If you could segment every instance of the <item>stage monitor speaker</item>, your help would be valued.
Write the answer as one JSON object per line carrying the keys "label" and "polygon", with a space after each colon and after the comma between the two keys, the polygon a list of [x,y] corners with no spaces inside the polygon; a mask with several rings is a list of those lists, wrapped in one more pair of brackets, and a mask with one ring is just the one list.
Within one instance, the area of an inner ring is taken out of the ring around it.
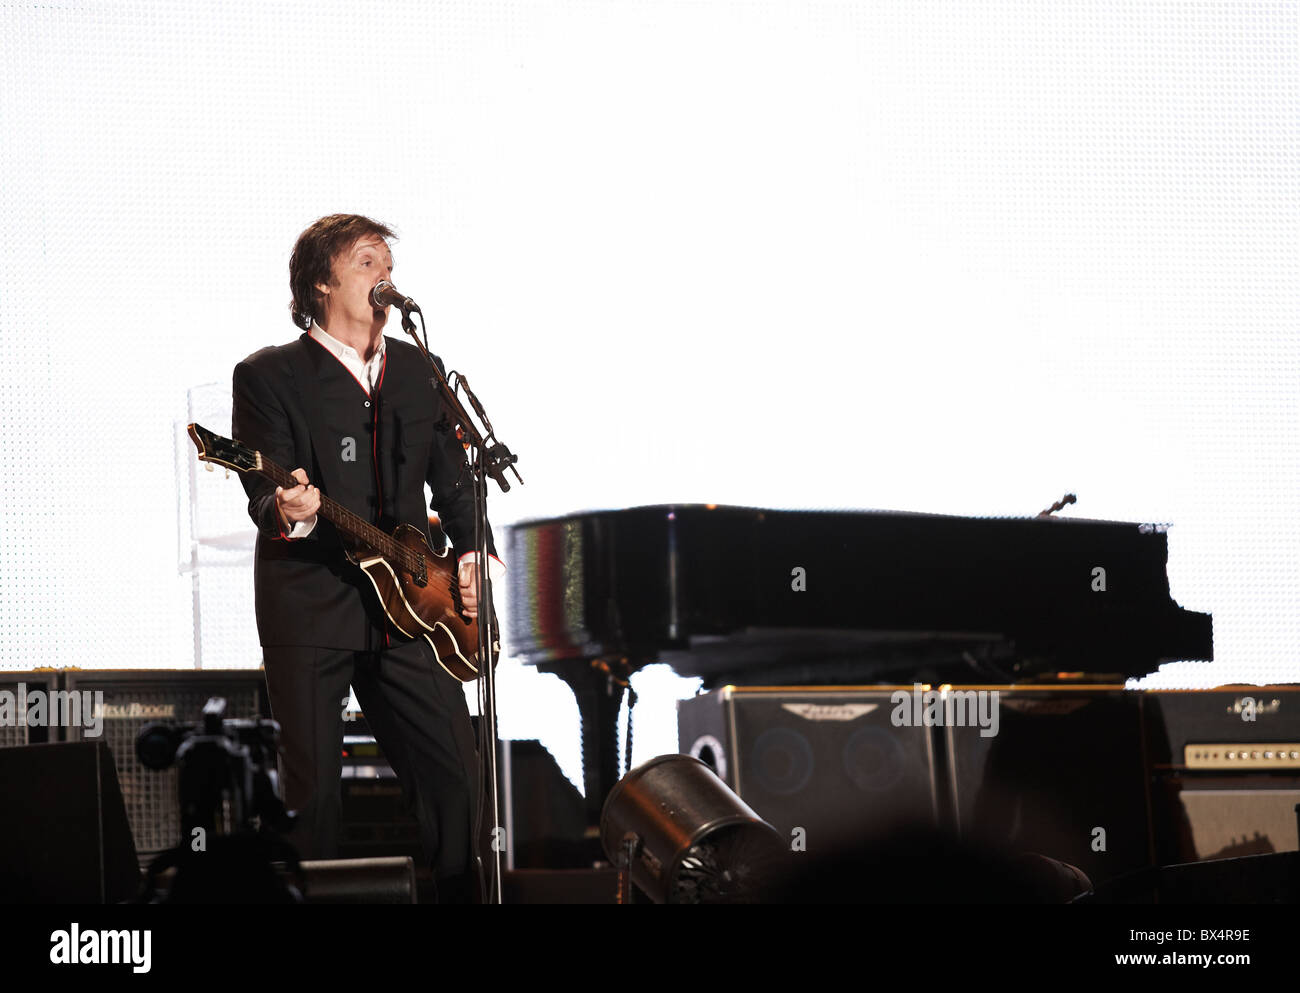
{"label": "stage monitor speaker", "polygon": [[584,837],[587,826],[583,796],[564,774],[550,751],[536,739],[500,741],[498,765],[502,787],[502,824],[506,830],[506,865],[512,869],[589,869],[600,856],[597,839]]}
{"label": "stage monitor speaker", "polygon": [[[549,751],[537,740],[502,740],[498,742],[498,768],[501,798],[501,825],[505,831],[504,863],[508,868],[573,869],[587,868],[603,856],[596,838],[587,838],[583,797],[563,773]],[[353,858],[410,855],[423,865],[418,825],[394,773],[374,737],[350,734],[345,738],[339,856]],[[356,728],[365,729],[359,720]]]}
{"label": "stage monitor speaker", "polygon": [[0,821],[0,900],[9,903],[120,903],[136,897],[140,883],[139,867],[111,752],[103,742],[49,743],[0,749],[0,781],[5,799],[5,812]]}
{"label": "stage monitor speaker", "polygon": [[1300,686],[1236,686],[1211,690],[1149,691],[1143,700],[1152,773],[1153,817],[1158,861],[1163,865],[1300,851],[1296,806],[1300,801]]}
{"label": "stage monitor speaker", "polygon": [[935,823],[939,816],[939,778],[933,729],[925,726],[897,726],[891,721],[893,687],[727,687],[678,703],[679,750],[704,762],[756,812],[786,839],[803,839],[808,851],[912,823]]}
{"label": "stage monitor speaker", "polygon": [[1031,688],[1003,686],[952,687],[944,693],[998,692],[998,733],[987,737],[964,727],[945,727],[948,784],[958,832],[966,839],[1044,855],[1082,869],[1094,884],[1152,865],[1142,726],[1141,693],[1113,686]]}
{"label": "stage monitor speaker", "polygon": [[305,881],[304,902],[312,904],[413,904],[417,902],[417,887],[414,860],[408,856],[399,857],[303,861],[301,865]]}
{"label": "stage monitor speaker", "polygon": [[1300,903],[1300,852],[1277,853],[1209,860],[1151,868],[1116,879],[1079,899],[1079,903],[1106,904],[1223,905],[1281,904],[1292,905]]}
{"label": "stage monitor speaker", "polygon": [[[136,757],[136,738],[144,727],[153,723],[178,725],[200,723],[202,708],[209,698],[219,695],[227,700],[227,717],[248,719],[270,715],[262,670],[68,670],[63,674],[67,691],[103,693],[103,740],[111,746],[130,823],[141,858],[147,860],[178,843],[181,829],[176,768],[158,772],[144,767]],[[81,740],[83,729],[68,728],[70,740]]]}
{"label": "stage monitor speaker", "polygon": [[[508,870],[503,874],[503,904],[616,904],[619,890],[618,871],[611,868],[549,870],[538,869]],[[632,903],[650,903],[649,899],[634,888]]]}

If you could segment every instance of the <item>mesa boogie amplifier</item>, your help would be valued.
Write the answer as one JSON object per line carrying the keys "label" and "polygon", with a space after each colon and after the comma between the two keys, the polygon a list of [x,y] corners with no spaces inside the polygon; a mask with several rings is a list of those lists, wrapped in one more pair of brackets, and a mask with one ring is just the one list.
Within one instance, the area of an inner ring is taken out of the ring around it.
{"label": "mesa boogie amplifier", "polygon": [[[227,717],[247,719],[270,716],[262,670],[67,670],[62,674],[67,692],[102,693],[102,740],[108,743],[114,756],[119,782],[138,853],[142,861],[178,844],[181,826],[176,767],[159,772],[143,767],[136,755],[136,740],[143,727],[155,723],[179,725],[200,722],[202,709],[209,698],[219,695],[227,700]],[[85,728],[68,728],[68,740],[89,740]]]}

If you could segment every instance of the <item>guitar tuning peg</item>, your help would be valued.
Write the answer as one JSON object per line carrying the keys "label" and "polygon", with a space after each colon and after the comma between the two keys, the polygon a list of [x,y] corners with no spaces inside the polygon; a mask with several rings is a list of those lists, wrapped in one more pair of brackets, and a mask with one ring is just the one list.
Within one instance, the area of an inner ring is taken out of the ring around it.
{"label": "guitar tuning peg", "polygon": [[228,479],[230,478],[230,472],[229,467],[225,468],[225,478]]}
{"label": "guitar tuning peg", "polygon": [[205,470],[209,472],[213,472],[214,468],[211,462],[205,462]]}

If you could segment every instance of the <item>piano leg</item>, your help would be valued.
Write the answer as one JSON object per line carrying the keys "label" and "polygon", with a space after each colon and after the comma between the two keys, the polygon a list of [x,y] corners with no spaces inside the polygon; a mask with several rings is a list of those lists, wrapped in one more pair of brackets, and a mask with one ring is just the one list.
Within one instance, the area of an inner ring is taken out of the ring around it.
{"label": "piano leg", "polygon": [[618,780],[619,753],[617,722],[628,678],[621,665],[609,666],[598,660],[591,662],[568,662],[538,667],[540,671],[555,673],[570,687],[577,701],[580,720],[586,814],[589,827],[598,826],[605,798]]}

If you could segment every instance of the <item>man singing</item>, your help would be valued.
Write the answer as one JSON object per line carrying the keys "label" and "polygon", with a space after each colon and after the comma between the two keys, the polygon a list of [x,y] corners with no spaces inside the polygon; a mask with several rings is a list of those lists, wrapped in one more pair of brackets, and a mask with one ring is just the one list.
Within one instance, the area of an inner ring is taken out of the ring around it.
{"label": "man singing", "polygon": [[339,830],[343,706],[351,684],[374,734],[415,809],[426,854],[432,862],[441,901],[468,900],[477,892],[473,837],[477,798],[477,751],[461,684],[442,669],[424,639],[409,640],[387,624],[373,586],[357,567],[347,562],[338,530],[318,514],[322,493],[386,532],[403,522],[428,531],[424,484],[458,558],[460,591],[467,614],[477,616],[472,494],[464,450],[447,427],[427,363],[414,345],[382,335],[389,311],[372,306],[371,290],[392,275],[391,230],[359,215],[330,215],[315,222],[299,236],[290,260],[293,321],[306,332],[293,342],[257,351],[235,367],[233,381],[232,436],[292,471],[300,485],[285,490],[252,473],[241,475],[258,533],[254,569],[256,613],[273,716],[282,726],[283,799],[301,817],[290,838],[303,858],[333,857]]}

